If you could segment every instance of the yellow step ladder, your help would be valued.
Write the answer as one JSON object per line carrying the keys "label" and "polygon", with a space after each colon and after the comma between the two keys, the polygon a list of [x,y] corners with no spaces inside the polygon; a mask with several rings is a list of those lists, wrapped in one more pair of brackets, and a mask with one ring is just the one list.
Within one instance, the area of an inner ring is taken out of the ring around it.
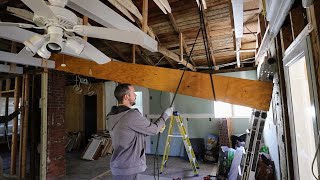
{"label": "yellow step ladder", "polygon": [[[196,159],[195,154],[191,145],[190,139],[189,138],[186,132],[186,129],[183,123],[183,121],[181,117],[177,111],[174,111],[172,116],[170,120],[170,123],[168,131],[168,136],[167,136],[165,148],[161,165],[160,172],[161,174],[163,171],[163,170],[167,163],[170,150],[170,143],[172,139],[172,137],[181,137],[183,141],[186,151],[188,155],[189,160],[195,176],[199,176],[197,168],[198,169],[199,169],[199,165]],[[176,122],[177,123],[180,134],[181,135],[174,135],[173,132],[174,126],[174,122]]]}

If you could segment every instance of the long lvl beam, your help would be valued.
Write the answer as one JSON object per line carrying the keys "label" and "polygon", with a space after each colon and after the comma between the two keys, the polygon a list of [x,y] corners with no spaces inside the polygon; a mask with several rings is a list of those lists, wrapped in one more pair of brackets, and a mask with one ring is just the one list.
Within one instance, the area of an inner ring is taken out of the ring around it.
{"label": "long lvl beam", "polygon": [[[60,67],[63,57],[58,54],[51,57],[56,61],[56,70],[89,76],[101,79],[110,80],[122,83],[128,83],[141,86],[152,89],[169,92],[175,92],[177,85],[182,74],[181,70],[170,69],[151,66],[134,64],[119,62],[110,62],[106,64],[100,65],[93,62],[70,56],[65,56],[64,61],[67,66],[65,67]],[[272,83],[251,80],[222,76],[216,75],[212,75],[215,89],[216,100],[220,101],[249,107],[266,111],[269,110],[269,106],[272,94]],[[180,87],[178,93],[181,94],[205,99],[214,100],[209,75],[204,73],[186,71]]]}

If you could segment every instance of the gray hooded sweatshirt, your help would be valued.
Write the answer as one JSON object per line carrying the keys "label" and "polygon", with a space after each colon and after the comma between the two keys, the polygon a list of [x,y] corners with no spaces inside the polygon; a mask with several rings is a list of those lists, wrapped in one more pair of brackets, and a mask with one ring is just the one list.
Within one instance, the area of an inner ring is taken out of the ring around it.
{"label": "gray hooded sweatshirt", "polygon": [[164,114],[154,123],[150,121],[146,118],[142,116],[138,109],[132,109],[126,106],[114,106],[111,111],[107,116],[107,122],[112,140],[112,145],[114,150],[112,156],[110,164],[111,168],[112,175],[128,175],[137,174],[145,171],[147,166],[146,167],[145,146],[145,137],[148,135],[156,135],[165,124],[165,121],[168,117]]}

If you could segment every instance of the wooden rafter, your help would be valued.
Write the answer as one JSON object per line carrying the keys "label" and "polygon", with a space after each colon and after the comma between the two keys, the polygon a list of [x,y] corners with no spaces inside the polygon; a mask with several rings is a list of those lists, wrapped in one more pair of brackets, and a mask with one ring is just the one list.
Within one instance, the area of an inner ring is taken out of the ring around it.
{"label": "wooden rafter", "polygon": [[[93,62],[80,59],[75,57],[67,56],[65,58],[66,67],[61,67],[62,59],[61,55],[57,54],[52,57],[56,62],[56,70],[79,74],[86,76],[91,76],[100,79],[110,80],[122,83],[129,83],[157,90],[169,92],[174,92],[182,74],[182,70],[171,69],[127,63],[117,62],[111,62],[106,64],[100,65]],[[179,90],[178,93],[190,96],[219,101],[251,107],[257,109],[268,110],[270,104],[272,92],[272,83],[250,80],[236,78],[216,75],[212,75],[215,88],[216,97],[213,96],[209,75],[204,73],[186,71]]]}
{"label": "wooden rafter", "polygon": [[201,11],[203,12],[204,22],[206,26],[206,30],[208,38],[209,52],[210,50],[211,59],[210,59],[215,67],[217,65],[216,62],[213,51],[212,38],[209,33],[211,32],[211,29],[209,25],[206,13],[206,10]]}
{"label": "wooden rafter", "polygon": [[[170,20],[171,24],[175,30],[178,34],[182,33],[179,28],[174,17],[172,13],[169,13],[168,16]],[[190,51],[186,43],[184,38],[183,37],[182,35],[182,43],[184,50],[189,57]],[[195,63],[192,59],[191,57],[190,59],[190,63],[193,65],[195,65]]]}
{"label": "wooden rafter", "polygon": [[104,43],[102,44],[104,44],[109,48],[120,57],[125,61],[128,62],[128,60],[131,58],[129,58],[121,52],[118,48],[114,46],[110,43],[107,41],[104,40],[100,41]]}
{"label": "wooden rafter", "polygon": [[132,1],[128,0],[117,0],[119,4],[120,3],[123,7],[127,8],[127,10],[137,17],[141,22],[142,20],[142,16],[138,9],[134,4]]}
{"label": "wooden rafter", "polygon": [[181,62],[179,55],[176,54],[165,48],[160,46],[159,49],[158,47],[160,53],[173,60],[179,63],[184,65],[185,66],[186,66],[193,71],[196,71],[196,69],[192,64],[188,63],[187,62],[187,61],[183,59]]}
{"label": "wooden rafter", "polygon": [[135,22],[135,20],[127,9],[121,4],[116,0],[107,0],[114,6],[127,17],[132,21]]}

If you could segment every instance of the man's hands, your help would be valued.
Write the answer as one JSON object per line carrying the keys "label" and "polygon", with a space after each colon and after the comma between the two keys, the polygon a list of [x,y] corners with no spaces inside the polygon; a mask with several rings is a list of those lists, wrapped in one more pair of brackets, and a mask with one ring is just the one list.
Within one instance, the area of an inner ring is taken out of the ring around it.
{"label": "man's hands", "polygon": [[158,132],[163,133],[164,129],[165,131],[166,126],[164,125],[160,130],[160,131]]}
{"label": "man's hands", "polygon": [[167,108],[164,112],[164,115],[165,113],[168,117],[172,116],[173,112],[173,107],[171,107]]}

